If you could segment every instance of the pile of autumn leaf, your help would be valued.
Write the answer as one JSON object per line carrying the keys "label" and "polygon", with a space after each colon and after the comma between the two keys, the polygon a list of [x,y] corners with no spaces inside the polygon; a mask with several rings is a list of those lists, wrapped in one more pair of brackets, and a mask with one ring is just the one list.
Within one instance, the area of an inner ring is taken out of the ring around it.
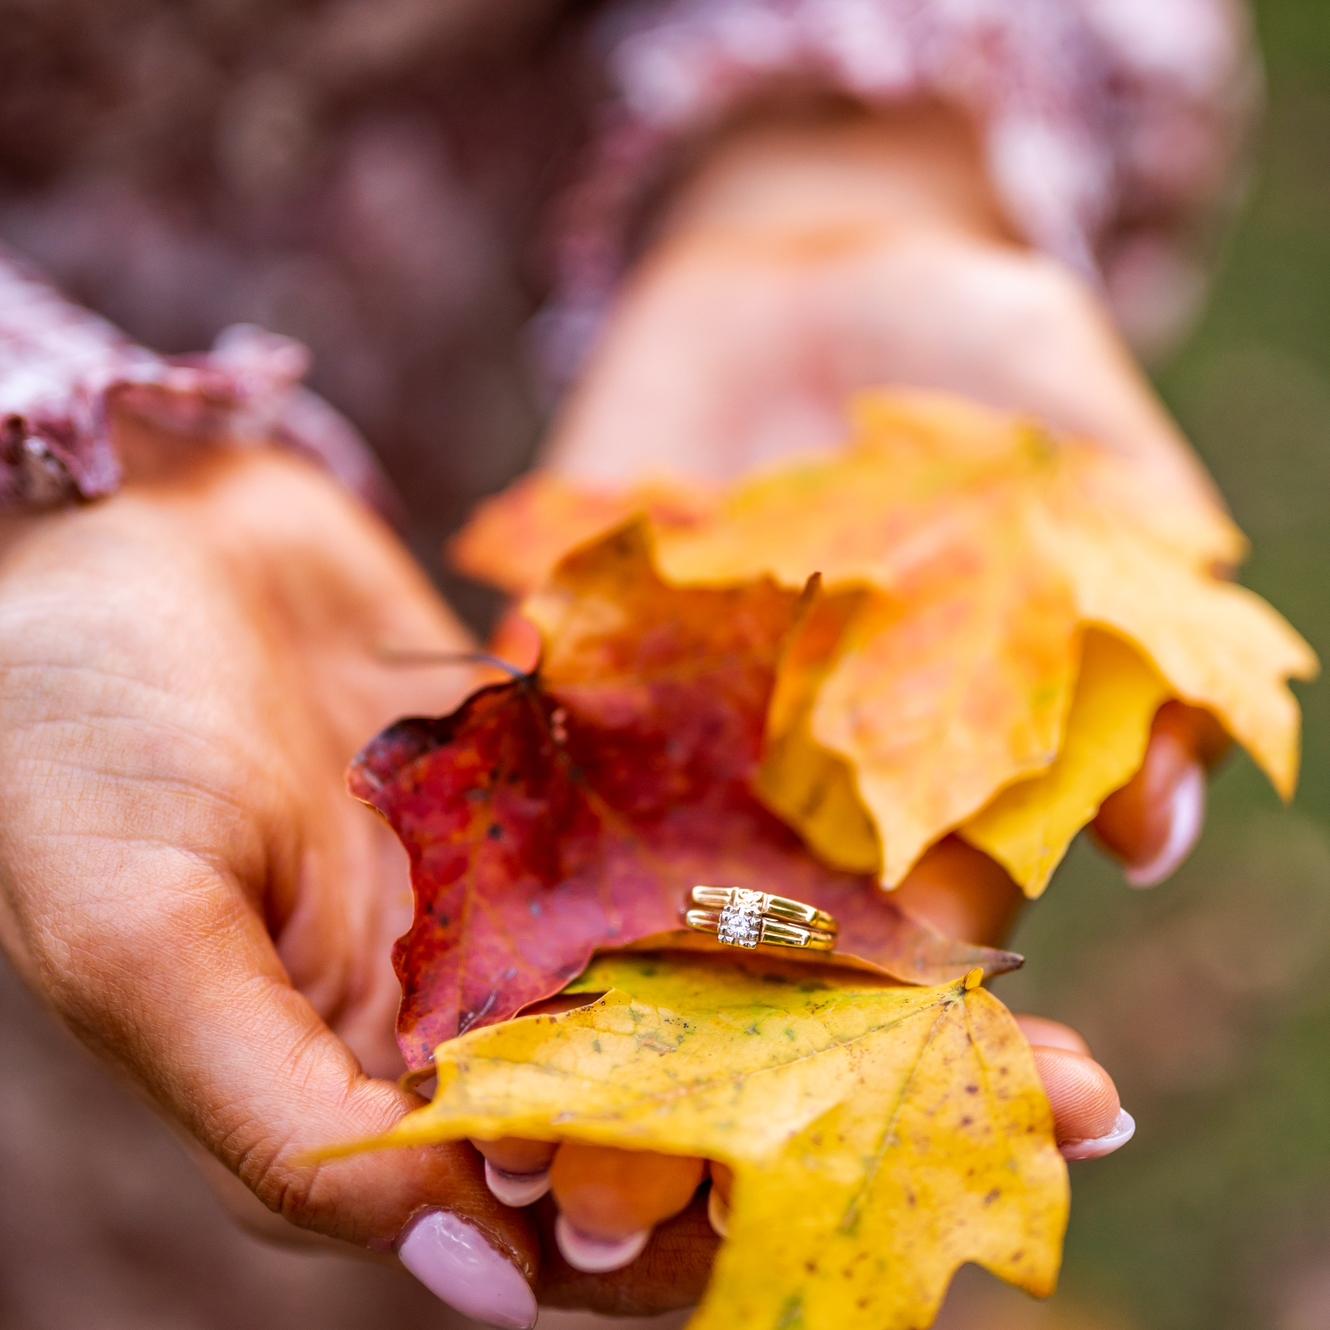
{"label": "pile of autumn leaf", "polygon": [[[931,1324],[956,1266],[970,1260],[1037,1294],[1053,1287],[1067,1211],[1067,1180],[1029,1050],[1007,1012],[978,982],[1019,962],[1008,954],[946,941],[907,917],[887,895],[933,843],[954,834],[995,858],[1031,896],[1040,894],[1075,835],[1140,766],[1156,709],[1171,697],[1208,709],[1287,794],[1297,777],[1298,709],[1286,683],[1315,669],[1307,645],[1259,598],[1215,575],[1240,559],[1243,539],[1215,504],[1150,490],[1137,463],[956,400],[878,395],[860,404],[854,442],[834,457],[787,466],[723,491],[662,483],[624,494],[588,493],[540,475],[486,505],[458,546],[461,566],[519,596],[542,641],[539,668],[477,692],[449,717],[403,720],[372,742],[352,769],[353,792],[386,815],[410,851],[417,914],[395,957],[404,992],[398,1034],[409,1065],[438,1067],[437,1097],[378,1144],[414,1144],[458,1137],[566,1139],[708,1157],[735,1170],[731,1228],[695,1325],[887,1330]],[[752,886],[820,904],[842,922],[835,966],[736,955],[677,931],[683,894],[694,881]],[[532,1002],[568,988],[591,1004],[559,1015],[509,1020]]]}

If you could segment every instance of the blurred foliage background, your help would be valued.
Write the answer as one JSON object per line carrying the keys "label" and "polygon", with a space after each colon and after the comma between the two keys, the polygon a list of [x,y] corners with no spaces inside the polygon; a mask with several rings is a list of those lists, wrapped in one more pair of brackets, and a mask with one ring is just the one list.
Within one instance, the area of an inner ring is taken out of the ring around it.
{"label": "blurred foliage background", "polygon": [[[1124,1103],[1140,1124],[1132,1146],[1101,1167],[1077,1167],[1070,1245],[1056,1324],[1136,1330],[1323,1330],[1330,1325],[1330,992],[1323,979],[1330,967],[1330,690],[1322,682],[1302,691],[1306,719],[1303,784],[1292,811],[1285,811],[1245,758],[1230,762],[1214,785],[1207,829],[1199,851],[1176,879],[1154,893],[1130,894],[1087,846],[1079,849],[1016,943],[1036,961],[1003,990],[1003,999],[1075,1022],[1119,1080]],[[1255,548],[1242,578],[1283,610],[1330,661],[1330,42],[1330,6],[1315,0],[1264,0],[1255,8],[1267,67],[1269,100],[1250,191],[1201,324],[1159,379],[1164,394],[1217,478]],[[1011,1306],[1011,1327],[1043,1325],[1039,1314]]]}

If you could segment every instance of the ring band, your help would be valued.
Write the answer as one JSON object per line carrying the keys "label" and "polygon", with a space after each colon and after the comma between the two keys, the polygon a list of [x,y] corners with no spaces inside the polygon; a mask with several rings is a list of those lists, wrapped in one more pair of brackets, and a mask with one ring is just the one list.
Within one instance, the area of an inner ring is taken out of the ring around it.
{"label": "ring band", "polygon": [[835,946],[837,927],[835,919],[827,912],[793,899],[743,888],[696,885],[689,892],[689,907],[684,910],[684,922],[690,929],[715,935],[723,945],[753,948],[761,945],[830,952]]}

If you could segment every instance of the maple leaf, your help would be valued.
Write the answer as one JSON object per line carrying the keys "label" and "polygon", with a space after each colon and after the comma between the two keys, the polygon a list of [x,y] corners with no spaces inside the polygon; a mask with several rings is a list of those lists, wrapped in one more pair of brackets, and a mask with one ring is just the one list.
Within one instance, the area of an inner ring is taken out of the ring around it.
{"label": "maple leaf", "polygon": [[1123,786],[1141,766],[1150,737],[1154,715],[1170,694],[1161,677],[1121,640],[1096,630],[1085,634],[1080,670],[1062,747],[1052,765],[1035,777],[1009,787],[961,827],[962,837],[1001,863],[1033,896],[1042,892],[1075,835],[1092,820],[1106,797]]}
{"label": "maple leaf", "polygon": [[627,491],[605,492],[562,483],[548,473],[535,472],[519,479],[501,494],[481,502],[449,546],[450,561],[470,575],[514,596],[524,596],[541,586],[564,556],[578,544],[644,516],[663,529],[679,530],[706,518],[719,498],[699,485],[682,488],[666,480],[648,481]]}
{"label": "maple leaf", "polygon": [[383,1137],[338,1151],[512,1136],[699,1156],[725,1163],[735,1172],[728,1232],[692,1330],[795,1326],[808,1330],[908,1330],[932,1324],[956,1267],[970,1260],[1038,1296],[1053,1291],[1068,1212],[1067,1174],[1053,1138],[1051,1115],[1028,1046],[1005,1007],[969,978],[937,987],[894,987],[877,977],[751,960],[718,967],[703,959],[665,955],[601,957],[573,991],[605,993],[594,1004],[554,1016],[534,1016],[468,1035],[438,1048],[436,1097]]}
{"label": "maple leaf", "polygon": [[658,578],[645,531],[626,527],[569,557],[528,609],[543,630],[544,654],[538,673],[479,691],[447,718],[402,720],[374,740],[351,766],[350,789],[386,817],[409,851],[416,904],[414,922],[393,953],[403,992],[397,1035],[409,1066],[423,1066],[438,1043],[474,1026],[501,1021],[578,975],[597,948],[625,946],[678,928],[685,892],[697,881],[752,886],[817,904],[837,916],[844,951],[905,981],[935,982],[981,964],[990,974],[1014,967],[1018,957],[945,940],[907,917],[868,877],[836,872],[816,860],[793,831],[764,807],[751,788],[762,748],[764,723],[780,653],[815,592],[783,590],[767,579],[729,590],[675,588]]}
{"label": "maple leaf", "polygon": [[[875,869],[889,886],[899,882],[931,843],[956,831],[1006,865],[1029,895],[1039,894],[1076,832],[1103,801],[1108,771],[1125,782],[1139,765],[1145,693],[1158,682],[1156,704],[1173,697],[1211,712],[1288,797],[1297,779],[1299,715],[1287,680],[1312,677],[1317,665],[1308,645],[1259,597],[1215,575],[1242,557],[1244,539],[1221,509],[1172,495],[1143,494],[1139,464],[1089,442],[1054,437],[1032,421],[947,397],[880,393],[858,403],[854,440],[839,454],[777,468],[720,494],[682,488],[615,496],[613,510],[651,513],[659,574],[679,587],[738,587],[766,577],[789,589],[820,573],[829,605],[802,627],[819,645],[792,647],[778,682],[764,764],[756,780],[765,800],[828,861],[852,870]],[[564,548],[594,531],[593,501],[550,476],[526,481],[510,503],[492,501],[456,549],[465,568],[528,586],[537,569],[503,554],[514,547],[560,548],[559,532],[535,529],[557,500]],[[1121,648],[1112,667],[1092,664],[1108,650],[1091,641],[1111,635]],[[1106,734],[1129,716],[1128,734]],[[1056,815],[1039,807],[1056,796]]]}

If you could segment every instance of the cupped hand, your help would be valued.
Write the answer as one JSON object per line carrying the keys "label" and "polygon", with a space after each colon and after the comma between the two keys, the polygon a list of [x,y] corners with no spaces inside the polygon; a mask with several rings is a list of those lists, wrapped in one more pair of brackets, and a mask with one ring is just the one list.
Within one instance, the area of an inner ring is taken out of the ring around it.
{"label": "cupped hand", "polygon": [[[493,1194],[514,1208],[534,1205],[553,1194],[555,1240],[563,1260],[574,1269],[592,1275],[634,1267],[643,1259],[657,1267],[680,1248],[680,1232],[689,1234],[687,1277],[677,1277],[671,1293],[682,1300],[698,1295],[706,1265],[698,1263],[697,1187],[709,1177],[705,1208],[712,1230],[723,1236],[728,1212],[730,1175],[723,1167],[698,1159],[572,1143],[557,1145],[510,1138],[475,1144],[486,1159],[486,1178]],[[1067,1159],[1096,1159],[1114,1151],[1130,1139],[1136,1124],[1122,1108],[1115,1085],[1077,1032],[1058,1022],[1035,1016],[1016,1017],[1032,1046],[1035,1065],[1048,1094],[1056,1137]],[[1020,893],[1001,868],[965,843],[950,838],[932,849],[895,893],[909,913],[956,937],[994,938],[1006,930],[1019,905]],[[622,1300],[615,1304],[622,1310],[636,1305]]]}
{"label": "cupped hand", "polygon": [[[701,1162],[561,1149],[550,1171],[562,1223],[546,1204],[522,1215],[495,1201],[476,1155],[463,1145],[310,1166],[307,1149],[380,1132],[420,1102],[393,1083],[391,941],[409,917],[400,853],[383,829],[345,798],[340,772],[364,739],[405,711],[445,711],[469,681],[420,679],[384,664],[381,646],[457,650],[467,640],[396,543],[330,482],[299,463],[259,452],[183,460],[178,447],[125,427],[138,478],[110,503],[0,525],[0,939],[20,970],[82,1038],[124,1069],[263,1202],[304,1229],[399,1255],[442,1298],[493,1324],[528,1325],[535,1312],[532,1283],[550,1300],[641,1312],[683,1304],[699,1292],[714,1242],[695,1197]],[[658,469],[725,473],[840,436],[840,404],[852,388],[896,380],[950,388],[1031,410],[1122,447],[1142,448],[1171,484],[1204,486],[1091,300],[1074,282],[1036,259],[942,226],[904,233],[857,225],[831,234],[776,230],[770,245],[752,244],[725,228],[682,231],[643,267],[558,435],[557,457],[573,471],[618,478]],[[1180,859],[1200,822],[1207,741],[1196,716],[1163,712],[1143,775],[1101,817],[1101,838],[1146,880]],[[1071,1031],[1033,1018],[1028,1028],[1067,1152],[1083,1156],[1113,1148],[1127,1133],[1112,1084]],[[958,936],[995,937],[1015,909],[1015,891],[961,847],[942,846],[901,890],[908,906]],[[543,1189],[549,1148],[510,1144],[490,1150],[495,1191],[519,1202]],[[645,1254],[615,1278],[581,1276],[567,1263],[603,1270],[631,1258],[655,1226]],[[712,1214],[723,1227],[725,1177],[712,1190]]]}
{"label": "cupped hand", "polygon": [[[611,486],[655,475],[726,480],[785,457],[835,449],[849,433],[847,405],[862,390],[895,385],[952,392],[1027,413],[1135,459],[1143,488],[1178,505],[1217,505],[1211,483],[1114,329],[1101,302],[1083,279],[1004,237],[965,136],[945,117],[924,115],[902,122],[853,122],[757,132],[722,150],[674,206],[675,218],[632,276],[554,435],[547,460],[570,475]],[[1192,849],[1204,819],[1206,766],[1224,752],[1223,736],[1207,714],[1172,703],[1161,711],[1142,771],[1129,788],[1108,800],[1094,830],[1135,886],[1153,885],[1170,875]]]}
{"label": "cupped hand", "polygon": [[[403,856],[390,832],[346,795],[342,772],[361,743],[404,712],[447,710],[469,685],[464,670],[403,671],[384,662],[383,648],[467,649],[466,637],[397,542],[355,500],[310,466],[266,451],[216,453],[121,423],[133,479],[114,500],[0,523],[0,941],[22,975],[84,1041],[121,1069],[268,1208],[300,1228],[400,1257],[447,1302],[498,1325],[532,1323],[542,1242],[538,1223],[499,1204],[485,1186],[480,1159],[464,1144],[312,1165],[308,1150],[382,1132],[422,1101],[395,1084],[402,1067],[392,1039],[398,993],[389,954],[412,912]],[[542,1281],[557,1290],[558,1262]]]}
{"label": "cupped hand", "polygon": [[[565,1156],[558,1193],[573,1214],[656,1229],[643,1256],[615,1274],[581,1272],[559,1256],[569,1228],[549,1205],[518,1214],[488,1189],[482,1159],[466,1145],[374,1154],[316,1166],[305,1155],[331,1143],[380,1134],[422,1101],[400,1088],[392,1028],[398,992],[388,955],[412,912],[402,854],[389,831],[345,795],[341,772],[365,738],[405,712],[446,711],[471,684],[464,671],[416,673],[386,664],[384,647],[464,652],[471,644],[402,549],[355,501],[306,464],[267,453],[195,453],[125,427],[135,478],[113,501],[0,523],[0,941],[17,968],[82,1040],[123,1070],[254,1198],[297,1229],[399,1256],[434,1292],[469,1315],[499,1325],[529,1325],[541,1300],[622,1312],[662,1311],[697,1299],[717,1242],[700,1201],[675,1214],[696,1192],[701,1162]],[[1090,1096],[1112,1096],[1111,1084],[1086,1060]],[[1094,1133],[1097,1119],[1072,1113],[1067,1131]],[[501,1162],[530,1171],[538,1161],[526,1150]],[[614,1211],[640,1191],[648,1209]]]}
{"label": "cupped hand", "polygon": [[[655,475],[728,479],[786,456],[833,448],[847,435],[846,403],[859,390],[896,384],[962,393],[997,406],[1026,411],[1136,459],[1145,483],[1168,487],[1180,503],[1215,503],[1209,482],[1121,342],[1093,291],[1061,266],[1018,248],[1004,232],[964,137],[952,123],[925,116],[904,125],[841,124],[752,135],[721,151],[684,193],[659,241],[634,272],[555,431],[547,462],[576,477],[613,486]],[[552,1190],[562,1216],[556,1231],[565,1258],[583,1270],[609,1270],[636,1258],[653,1228],[691,1203],[704,1163],[573,1145],[507,1141],[482,1146],[493,1191],[518,1206]],[[1173,702],[1160,710],[1141,772],[1105,804],[1094,824],[1095,836],[1139,887],[1163,881],[1189,853],[1203,822],[1206,768],[1224,746],[1206,715]],[[1058,1140],[1069,1159],[1099,1158],[1126,1143],[1135,1127],[1080,1035],[1055,1021],[1020,1016],[1052,1105]],[[898,891],[904,906],[952,936],[997,943],[1016,917],[1020,895],[1000,867],[958,841],[935,847]],[[723,1228],[728,1177],[714,1168],[709,1212]]]}

